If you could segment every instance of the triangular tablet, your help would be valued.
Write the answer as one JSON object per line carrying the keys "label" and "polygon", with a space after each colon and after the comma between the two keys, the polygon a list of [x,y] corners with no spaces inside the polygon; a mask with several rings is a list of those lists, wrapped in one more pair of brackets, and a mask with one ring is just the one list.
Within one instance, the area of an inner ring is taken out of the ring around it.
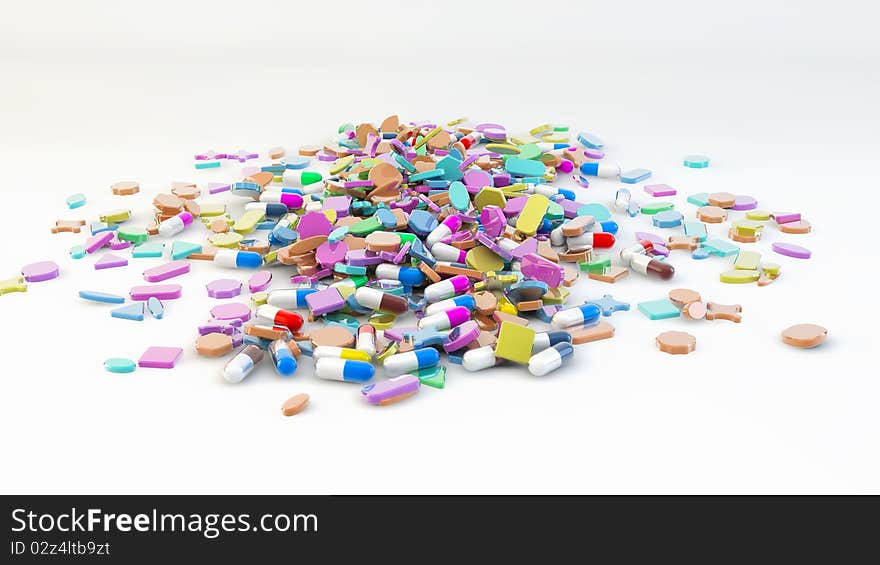
{"label": "triangular tablet", "polygon": [[202,250],[202,246],[198,244],[181,241],[174,241],[172,245],[171,256],[173,260],[183,259],[194,253],[200,253]]}
{"label": "triangular tablet", "polygon": [[126,266],[128,263],[127,259],[118,256],[111,253],[107,253],[100,258],[94,265],[94,269],[98,270],[123,266]]}
{"label": "triangular tablet", "polygon": [[139,321],[143,321],[144,317],[144,302],[137,302],[117,308],[111,311],[111,316],[117,318]]}
{"label": "triangular tablet", "polygon": [[439,389],[445,388],[446,371],[444,366],[439,366],[430,370],[418,371],[418,377],[421,384]]}

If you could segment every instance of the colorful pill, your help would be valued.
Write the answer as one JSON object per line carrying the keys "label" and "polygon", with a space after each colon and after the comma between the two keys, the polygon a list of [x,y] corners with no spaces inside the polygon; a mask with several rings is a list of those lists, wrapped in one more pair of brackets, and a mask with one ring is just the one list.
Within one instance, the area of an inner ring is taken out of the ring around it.
{"label": "colorful pill", "polygon": [[369,324],[363,324],[357,329],[356,342],[356,349],[365,353],[371,358],[376,354],[376,331],[375,327]]}
{"label": "colorful pill", "polygon": [[464,292],[470,288],[470,281],[465,275],[457,275],[450,278],[427,286],[424,291],[424,295],[427,301],[432,303],[449,298]]}
{"label": "colorful pill", "polygon": [[314,288],[301,288],[299,289],[280,289],[269,291],[267,298],[267,303],[275,307],[286,309],[307,308],[308,306],[305,299],[308,295],[318,291]]}
{"label": "colorful pill", "polygon": [[674,267],[666,262],[655,259],[647,255],[635,254],[631,258],[629,265],[632,270],[640,274],[664,280],[670,280],[674,275]]}
{"label": "colorful pill", "polygon": [[389,263],[384,263],[376,266],[376,277],[380,279],[390,279],[400,281],[403,285],[411,287],[416,286],[421,286],[425,281],[425,276],[418,268],[406,267]]}
{"label": "colorful pill", "polygon": [[232,268],[249,269],[256,269],[261,267],[263,263],[262,255],[255,252],[221,248],[216,251],[213,260],[214,263],[222,267]]}
{"label": "colorful pill", "polygon": [[263,358],[264,354],[262,350],[256,345],[248,345],[242,350],[225,365],[222,373],[224,378],[231,383],[239,383],[246,377]]}
{"label": "colorful pill", "polygon": [[278,373],[283,376],[290,376],[297,370],[297,361],[287,341],[283,339],[278,339],[271,342],[268,348],[272,360]]}
{"label": "colorful pill", "polygon": [[312,352],[312,356],[317,359],[322,358],[329,358],[346,359],[370,362],[371,356],[364,352],[357,349],[333,346],[317,346]]}
{"label": "colorful pill", "polygon": [[257,316],[267,320],[273,325],[283,326],[293,331],[299,330],[303,324],[303,318],[297,313],[279,308],[270,304],[265,304],[258,307],[256,311]]}
{"label": "colorful pill", "polygon": [[631,262],[633,256],[641,254],[642,255],[653,252],[653,244],[649,241],[643,240],[620,251],[620,257],[623,262],[627,264]]}
{"label": "colorful pill", "polygon": [[289,213],[288,207],[284,204],[267,202],[250,202],[245,205],[245,211],[254,210],[259,210],[263,212],[265,216],[274,218],[283,216]]}
{"label": "colorful pill", "polygon": [[571,343],[572,337],[570,333],[566,331],[551,331],[547,332],[535,333],[532,349],[532,354],[535,354],[559,343]]}
{"label": "colorful pill", "polygon": [[366,382],[373,378],[375,371],[374,367],[370,363],[362,361],[325,357],[316,360],[315,369],[316,376],[323,379],[340,381],[361,383]]}
{"label": "colorful pill", "polygon": [[497,361],[494,349],[489,345],[477,348],[465,352],[462,358],[462,365],[466,370],[473,371],[478,371],[495,366]]}
{"label": "colorful pill", "polygon": [[286,169],[283,174],[283,182],[285,186],[304,187],[318,183],[323,179],[321,173],[313,171],[307,171],[292,169]]}
{"label": "colorful pill", "polygon": [[396,376],[400,375],[421,369],[432,367],[438,364],[440,359],[438,351],[432,348],[421,348],[408,352],[395,354],[386,358],[383,365],[389,376]]}
{"label": "colorful pill", "polygon": [[467,254],[467,251],[442,242],[438,242],[433,245],[430,250],[435,259],[442,261],[447,261],[461,263],[465,263]]}
{"label": "colorful pill", "polygon": [[583,162],[580,167],[580,172],[585,175],[596,176],[603,178],[613,178],[619,176],[620,172],[620,168],[618,165],[604,162]]}
{"label": "colorful pill", "polygon": [[366,287],[362,287],[357,289],[354,296],[357,303],[366,308],[385,313],[399,315],[406,313],[409,307],[408,301],[405,298],[398,296],[372,288]]}
{"label": "colorful pill", "polygon": [[574,349],[571,343],[565,342],[558,343],[532,356],[529,360],[528,365],[528,369],[530,373],[536,376],[543,376],[559,368],[565,360],[573,356]]}
{"label": "colorful pill", "polygon": [[470,318],[470,310],[463,306],[458,306],[448,310],[439,312],[435,314],[426,316],[420,319],[418,323],[418,328],[421,329],[447,330],[455,327],[469,320]]}
{"label": "colorful pill", "polygon": [[444,300],[428,305],[425,310],[425,314],[429,316],[442,312],[448,311],[459,306],[467,308],[469,310],[473,310],[475,306],[475,300],[473,296],[469,295],[464,295],[453,298]]}
{"label": "colorful pill", "polygon": [[269,191],[265,191],[260,194],[260,202],[285,205],[290,210],[302,208],[303,203],[303,197],[296,193]]}
{"label": "colorful pill", "polygon": [[590,245],[596,248],[612,248],[615,242],[615,238],[613,234],[602,232],[586,232],[580,235],[566,238],[567,246],[572,249],[582,247],[586,245]]}
{"label": "colorful pill", "polygon": [[595,324],[598,320],[600,315],[600,309],[597,305],[591,304],[585,304],[580,306],[559,311],[553,317],[550,324],[555,328],[560,330],[577,326],[587,326]]}
{"label": "colorful pill", "polygon": [[183,211],[159,223],[158,228],[159,235],[163,237],[171,237],[180,233],[193,222],[193,215],[189,212]]}
{"label": "colorful pill", "polygon": [[455,232],[459,230],[462,224],[461,219],[457,216],[453,215],[446,218],[433,230],[428,235],[426,239],[426,245],[430,248],[435,244],[450,237]]}
{"label": "colorful pill", "polygon": [[416,376],[409,374],[405,374],[388,380],[370,384],[362,388],[361,392],[369,403],[381,406],[385,406],[399,401],[414,395],[419,391],[420,381]]}

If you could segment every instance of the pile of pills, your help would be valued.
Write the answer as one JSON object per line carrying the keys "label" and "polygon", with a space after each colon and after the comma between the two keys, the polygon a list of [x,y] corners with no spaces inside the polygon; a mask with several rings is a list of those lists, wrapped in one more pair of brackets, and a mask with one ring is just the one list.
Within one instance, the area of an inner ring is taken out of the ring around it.
{"label": "pile of pills", "polygon": [[[109,316],[127,320],[162,319],[168,302],[181,298],[182,288],[172,280],[189,274],[192,261],[207,261],[226,272],[205,283],[207,296],[223,301],[249,294],[249,301],[219,302],[196,328],[195,352],[206,357],[228,357],[219,371],[227,382],[239,383],[264,363],[286,378],[308,371],[323,379],[360,383],[365,401],[380,406],[407,399],[424,385],[443,389],[449,362],[477,372],[503,363],[520,365],[536,377],[546,375],[573,359],[577,345],[614,337],[614,327],[600,319],[631,308],[608,293],[580,304],[568,304],[569,290],[579,279],[611,284],[632,272],[661,281],[674,279],[673,252],[687,258],[732,257],[733,264],[719,274],[721,282],[769,284],[778,278],[781,267],[738,245],[757,242],[769,221],[785,234],[809,233],[811,225],[798,214],[759,211],[754,197],[724,193],[700,193],[686,197],[696,210],[681,212],[668,198],[678,191],[667,184],[642,184],[642,193],[626,186],[617,190],[613,202],[591,202],[580,196],[598,176],[632,186],[649,180],[653,172],[644,168],[624,169],[606,160],[604,143],[597,135],[582,131],[571,138],[566,126],[544,124],[518,137],[498,123],[402,123],[393,115],[376,127],[372,123],[343,124],[327,144],[300,147],[294,156],[277,146],[262,155],[244,150],[233,153],[204,152],[194,156],[194,169],[214,169],[232,160],[245,166],[237,180],[227,183],[175,183],[152,199],[154,220],[143,226],[131,225],[131,210],[116,208],[93,219],[56,220],[52,233],[90,231],[84,242],[69,249],[73,259],[96,255],[93,269],[125,268],[132,257],[169,257],[169,261],[143,272],[144,282],[121,294],[101,289],[81,289],[79,298],[114,305]],[[690,320],[740,320],[741,307],[704,302],[696,291],[674,288],[666,297],[637,304],[637,310],[652,320],[680,317]],[[140,367],[173,368],[185,353],[183,347],[149,346],[138,361],[117,357],[104,361],[107,372],[125,373]],[[0,293],[26,291],[27,284],[58,277],[58,264],[47,261],[24,266],[19,277],[0,282]],[[649,216],[654,227],[669,231],[666,237],[637,231],[635,240],[618,245],[612,210],[622,219]],[[662,332],[655,341],[660,350],[676,355],[694,351],[697,339],[685,332]],[[783,341],[803,348],[819,344],[825,330],[811,325],[788,328]],[[811,252],[799,245],[776,242],[772,251],[789,258],[807,259]],[[305,408],[310,397],[302,392],[284,403],[282,413],[292,416]],[[110,187],[113,194],[122,197],[139,193],[139,182],[120,181]],[[709,238],[706,224],[731,221],[727,239]],[[687,155],[682,165],[700,170],[711,164],[707,155]],[[86,206],[86,195],[76,194],[66,200],[70,210]],[[246,282],[228,274],[234,269],[251,271]],[[223,201],[200,199],[204,195],[221,195]],[[577,188],[562,188],[560,180],[572,181]]]}

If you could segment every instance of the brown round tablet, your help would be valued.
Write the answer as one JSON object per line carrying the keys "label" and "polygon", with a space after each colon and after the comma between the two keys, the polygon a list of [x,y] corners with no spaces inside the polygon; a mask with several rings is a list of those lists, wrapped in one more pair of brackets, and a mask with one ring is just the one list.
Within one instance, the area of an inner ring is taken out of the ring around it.
{"label": "brown round tablet", "polygon": [[231,336],[221,333],[209,333],[198,337],[196,345],[196,350],[199,355],[210,357],[218,357],[226,354],[232,351],[233,345],[233,340]]}
{"label": "brown round tablet", "polygon": [[682,314],[685,318],[693,320],[699,320],[704,319],[708,311],[707,306],[704,302],[696,301],[684,305],[682,308]]}
{"label": "brown round tablet", "polygon": [[228,232],[230,227],[228,222],[224,219],[216,219],[211,222],[209,229],[214,233],[224,233]]}
{"label": "brown round tablet", "polygon": [[114,195],[131,195],[135,194],[139,192],[139,183],[135,181],[120,181],[111,185],[111,190]]}
{"label": "brown round tablet", "polygon": [[661,351],[672,354],[687,354],[695,350],[696,344],[696,338],[689,333],[676,331],[668,331],[662,333],[656,337],[656,344]]}
{"label": "brown round tablet", "polygon": [[288,399],[283,404],[281,409],[283,416],[293,416],[303,411],[306,407],[310,398],[308,394],[304,393],[300,393]]}
{"label": "brown round tablet", "polygon": [[314,347],[323,346],[331,346],[349,348],[354,347],[355,343],[355,338],[353,334],[345,328],[337,326],[328,326],[312,331],[310,335],[310,341]]}
{"label": "brown round tablet", "polygon": [[699,208],[696,213],[697,218],[702,221],[708,223],[722,223],[727,217],[727,211],[719,206],[704,206]]}
{"label": "brown round tablet", "polygon": [[785,223],[778,225],[779,230],[784,233],[795,234],[805,234],[811,232],[811,224],[805,220],[800,220],[795,222]]}
{"label": "brown round tablet", "polygon": [[722,208],[729,208],[734,207],[736,196],[728,192],[717,192],[709,195],[708,200],[710,205]]}
{"label": "brown round tablet", "polygon": [[668,296],[669,300],[676,304],[680,308],[689,303],[701,301],[701,297],[699,293],[693,290],[684,288],[677,288],[669,291]]}
{"label": "brown round tablet", "polygon": [[173,215],[178,213],[185,203],[184,199],[178,197],[172,194],[160,193],[155,196],[153,200],[153,205],[163,213]]}
{"label": "brown round tablet", "polygon": [[828,330],[821,326],[814,324],[797,324],[782,331],[781,335],[784,342],[789,345],[800,348],[809,348],[816,347],[824,341],[827,335]]}

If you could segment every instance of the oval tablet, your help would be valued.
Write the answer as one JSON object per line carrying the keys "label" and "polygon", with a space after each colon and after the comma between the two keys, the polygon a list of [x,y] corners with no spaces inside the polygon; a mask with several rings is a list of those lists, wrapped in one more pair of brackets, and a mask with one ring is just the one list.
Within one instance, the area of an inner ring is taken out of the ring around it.
{"label": "oval tablet", "polygon": [[821,326],[814,324],[797,324],[782,331],[781,335],[783,342],[794,347],[803,348],[809,348],[816,347],[824,341],[827,335],[828,330]]}
{"label": "oval tablet", "polygon": [[286,400],[283,404],[281,409],[283,416],[293,416],[303,411],[307,405],[310,398],[308,394],[304,393],[300,393]]}
{"label": "oval tablet", "polygon": [[133,360],[125,358],[110,358],[105,361],[104,364],[105,369],[109,372],[116,373],[128,373],[133,372],[136,368],[136,364]]}

